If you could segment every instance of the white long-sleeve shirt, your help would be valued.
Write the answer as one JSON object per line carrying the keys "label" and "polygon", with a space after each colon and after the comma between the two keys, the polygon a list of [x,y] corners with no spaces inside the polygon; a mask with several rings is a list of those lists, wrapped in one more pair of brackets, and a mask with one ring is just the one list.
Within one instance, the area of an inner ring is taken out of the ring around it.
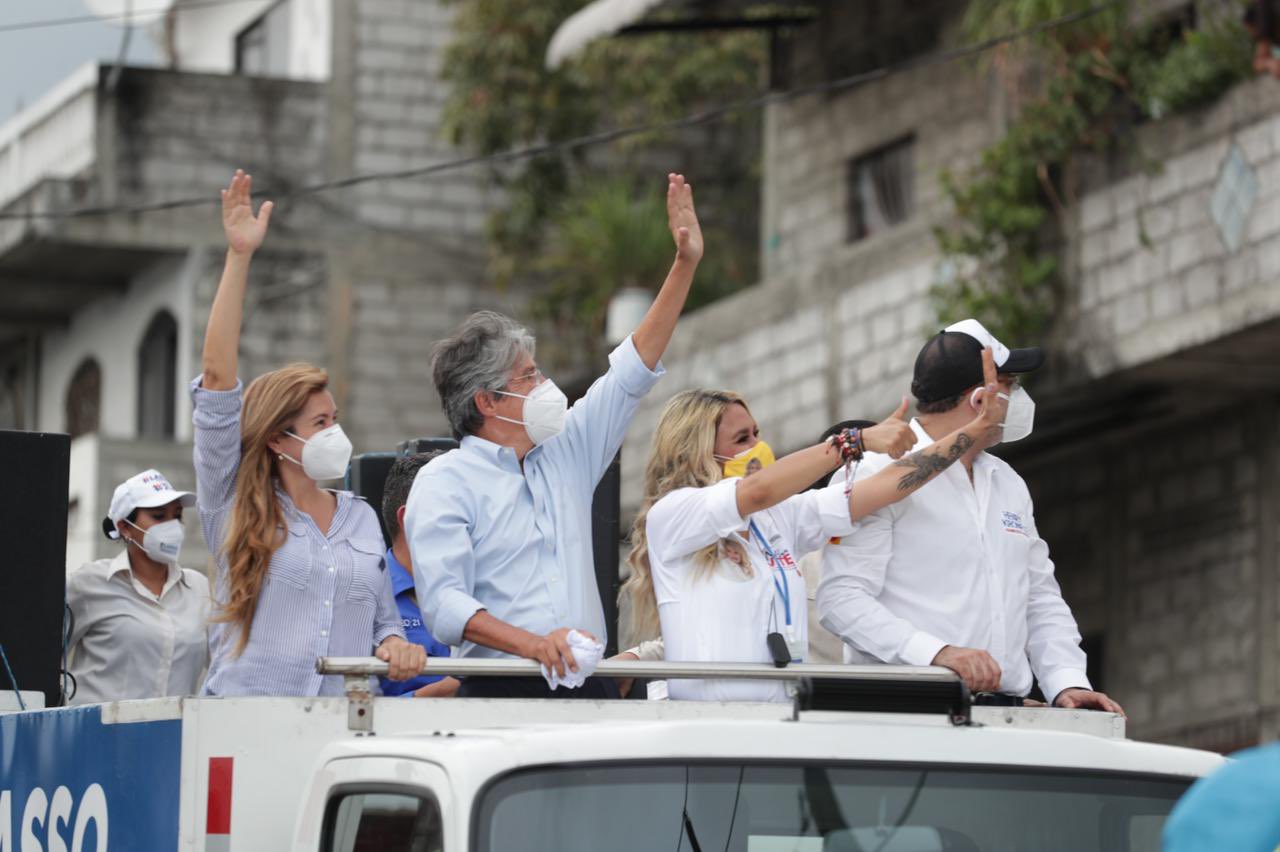
{"label": "white long-sleeve shirt", "polygon": [[[822,624],[844,640],[846,662],[928,665],[945,645],[986,649],[1002,668],[1001,692],[1026,695],[1032,687],[1033,672],[1050,702],[1066,687],[1089,688],[1077,625],[1059,590],[1046,543],[1037,535],[1031,497],[1024,481],[1004,460],[981,452],[974,461],[972,483],[963,465],[956,463],[909,497],[863,518],[853,533],[825,547],[824,572],[817,599]],[[881,454],[868,454],[854,475],[860,480],[886,467],[893,460]],[[934,442],[916,420],[912,420],[918,451]]]}
{"label": "white long-sleeve shirt", "polygon": [[[710,662],[771,662],[767,634],[777,631],[802,650],[807,642],[807,599],[799,559],[831,538],[852,530],[847,502],[840,487],[803,492],[745,519],[738,514],[736,494],[737,476],[706,487],[677,489],[665,495],[650,508],[646,521],[649,560],[667,660]],[[786,701],[788,696],[781,683],[713,680],[671,680],[669,687],[670,698],[700,700]],[[755,526],[747,539],[738,538],[751,564],[751,575],[723,554],[713,567],[699,567],[697,552]],[[756,530],[772,552],[772,559],[756,536]]]}

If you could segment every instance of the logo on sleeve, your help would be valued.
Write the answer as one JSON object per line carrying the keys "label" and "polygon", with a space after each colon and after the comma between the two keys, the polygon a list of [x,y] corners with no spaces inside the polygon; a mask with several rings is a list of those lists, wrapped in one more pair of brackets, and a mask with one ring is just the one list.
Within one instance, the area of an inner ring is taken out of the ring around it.
{"label": "logo on sleeve", "polygon": [[1025,528],[1020,514],[1014,512],[1004,511],[1001,514],[1002,524],[1005,531],[1026,536],[1027,532]]}

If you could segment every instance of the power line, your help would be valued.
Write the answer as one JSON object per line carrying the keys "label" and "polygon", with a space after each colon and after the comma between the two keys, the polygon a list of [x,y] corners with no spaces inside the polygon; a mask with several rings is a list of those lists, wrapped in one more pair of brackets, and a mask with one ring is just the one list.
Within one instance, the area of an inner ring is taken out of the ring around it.
{"label": "power line", "polygon": [[[164,15],[173,7],[169,7],[131,10],[127,12],[103,15],[85,15],[17,22],[0,25],[0,33],[23,31],[46,28],[101,22],[122,22],[129,23],[154,16]],[[261,4],[262,0],[191,0],[183,4],[183,8],[202,8],[256,2]]]}
{"label": "power line", "polygon": [[[466,156],[422,167],[368,173],[302,186],[274,197],[282,204],[297,198],[378,181],[418,179],[486,164],[507,164],[557,153],[566,153],[642,134],[685,129],[712,122],[734,113],[751,111],[806,96],[839,92],[905,72],[973,57],[1006,43],[1035,35],[1087,19],[1122,4],[1126,0],[1111,0],[1098,5],[976,43],[883,66],[839,79],[800,86],[780,92],[771,92],[735,101],[675,119],[602,131],[555,143],[541,143],[490,154]],[[139,214],[218,204],[220,199],[203,195],[135,205],[89,207],[57,212],[0,213],[0,220],[58,220],[120,214]],[[273,195],[269,188],[253,194],[260,197]]]}

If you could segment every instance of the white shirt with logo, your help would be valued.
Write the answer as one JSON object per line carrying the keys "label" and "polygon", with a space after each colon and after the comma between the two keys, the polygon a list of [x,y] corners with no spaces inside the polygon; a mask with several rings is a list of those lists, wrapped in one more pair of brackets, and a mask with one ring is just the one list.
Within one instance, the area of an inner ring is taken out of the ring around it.
{"label": "white shirt with logo", "polygon": [[[1024,481],[1004,460],[981,452],[974,461],[972,483],[963,465],[958,462],[909,497],[862,518],[853,534],[825,547],[824,576],[816,596],[822,624],[845,640],[845,662],[928,665],[945,645],[986,649],[1002,669],[1001,692],[1025,696],[1031,689],[1034,674],[1050,702],[1067,687],[1089,688],[1077,625],[1055,579],[1047,544],[1037,535],[1031,497]],[[860,481],[893,462],[882,454],[867,454],[854,475]],[[934,443],[917,421],[912,420],[917,452]],[[832,479],[843,480],[842,470]]]}
{"label": "white shirt with logo", "polygon": [[158,597],[133,576],[126,550],[114,557],[87,563],[67,578],[66,598],[74,619],[69,667],[77,685],[72,704],[196,694],[208,661],[207,623],[210,613],[209,581],[200,573],[173,565]]}
{"label": "white shirt with logo", "polygon": [[[681,488],[666,494],[650,508],[646,521],[649,558],[667,660],[710,662],[773,662],[766,639],[772,631],[782,634],[794,648],[804,648],[808,642],[806,588],[799,562],[803,555],[819,548],[830,538],[852,531],[843,485],[802,493],[744,520],[738,513],[736,497],[737,476],[703,488]],[[787,690],[782,683],[743,681],[674,679],[668,682],[671,699],[734,701],[787,701]],[[713,565],[698,565],[697,552],[724,539],[734,539],[742,543],[752,565],[750,575],[722,550]],[[774,580],[784,584],[789,597],[790,627],[786,624],[788,610]],[[749,530],[751,521],[768,545],[767,550]],[[773,550],[773,565],[766,551]]]}

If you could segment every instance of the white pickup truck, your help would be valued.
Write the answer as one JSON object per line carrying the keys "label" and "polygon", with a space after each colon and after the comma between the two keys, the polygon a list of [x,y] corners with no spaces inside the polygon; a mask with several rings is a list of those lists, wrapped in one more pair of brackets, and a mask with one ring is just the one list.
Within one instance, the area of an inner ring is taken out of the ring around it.
{"label": "white pickup truck", "polygon": [[[369,698],[368,674],[386,666],[373,660],[321,660],[322,671],[346,674],[347,698],[161,699],[0,715],[0,852],[143,850],[383,852],[564,852],[654,850],[769,852],[939,852],[946,850],[1158,850],[1164,818],[1189,784],[1223,762],[1217,754],[1127,740],[1119,717],[1068,710],[971,707],[964,688],[948,670],[880,667],[604,663],[600,673],[622,677],[739,676],[792,679],[800,685],[796,706],[634,700],[615,702]],[[532,671],[525,662],[431,660],[431,670],[473,676]]]}

